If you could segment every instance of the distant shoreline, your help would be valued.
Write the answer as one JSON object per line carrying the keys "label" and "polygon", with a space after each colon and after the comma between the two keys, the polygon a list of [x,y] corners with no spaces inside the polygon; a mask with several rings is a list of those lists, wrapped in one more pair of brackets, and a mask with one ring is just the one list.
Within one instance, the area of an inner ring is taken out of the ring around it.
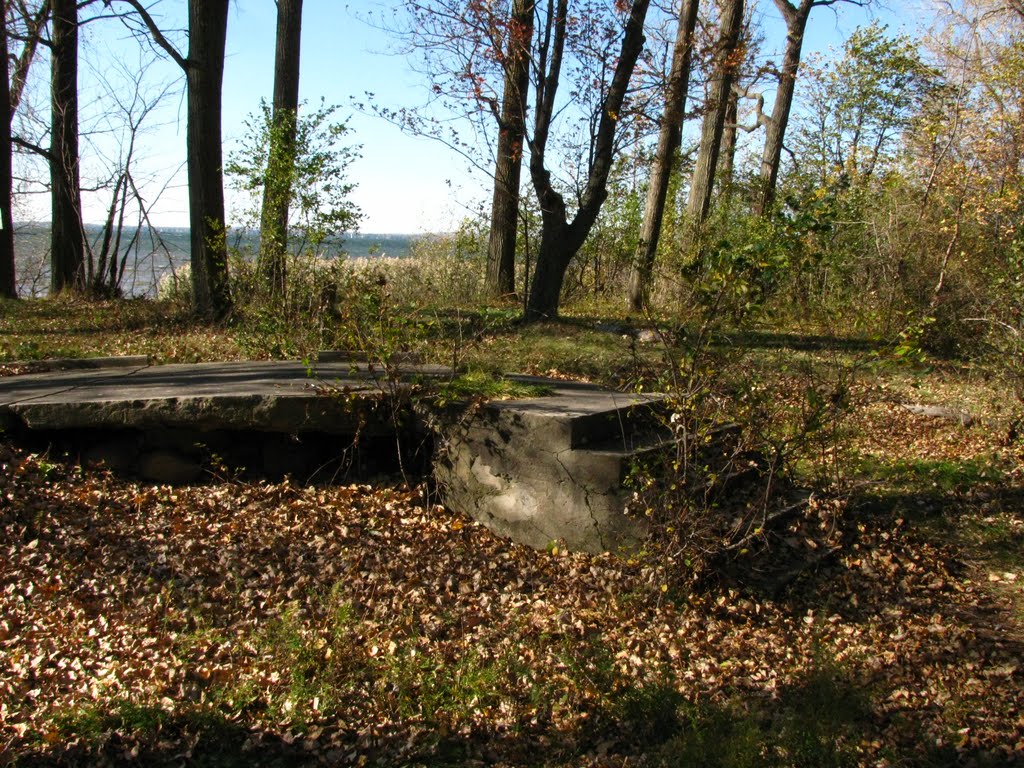
{"label": "distant shoreline", "polygon": [[[436,237],[450,235],[450,232],[369,232],[358,231],[344,234],[343,239],[354,238],[358,239],[377,238],[403,238],[411,240],[427,237]],[[25,229],[34,229],[49,230],[51,222],[47,220],[37,221],[26,220],[14,222],[14,230]],[[158,231],[179,234],[190,232],[189,226],[163,226],[157,225],[152,228]],[[99,231],[104,225],[100,222],[85,224],[86,230]],[[231,232],[239,232],[239,228],[232,228]]]}
{"label": "distant shoreline", "polygon": [[[132,240],[136,230],[126,227],[127,239],[122,240],[120,253],[128,253],[128,263],[122,288],[126,296],[153,296],[161,279],[189,262],[191,248],[189,227],[144,227],[139,238]],[[47,295],[49,284],[50,221],[40,222],[19,222],[14,225],[16,271],[19,294],[25,297]],[[338,240],[325,243],[322,252],[329,258],[338,256],[355,259],[400,258],[408,256],[417,240],[434,236],[426,234],[374,233],[357,233],[345,234]],[[228,236],[231,247],[243,246],[254,252],[258,233],[233,229]],[[84,226],[91,246],[99,243],[102,225],[88,224]]]}

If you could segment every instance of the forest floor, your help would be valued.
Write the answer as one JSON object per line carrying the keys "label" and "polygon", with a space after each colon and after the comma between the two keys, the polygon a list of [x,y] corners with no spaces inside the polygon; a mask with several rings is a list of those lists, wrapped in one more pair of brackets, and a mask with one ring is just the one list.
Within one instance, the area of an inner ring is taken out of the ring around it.
{"label": "forest floor", "polygon": [[[790,452],[790,482],[811,494],[794,515],[694,577],[676,555],[654,545],[630,558],[525,549],[434,503],[427,488],[391,483],[321,486],[246,481],[213,465],[207,483],[187,487],[149,486],[0,441],[0,765],[178,765],[919,766],[1024,764],[1024,442],[1011,432],[1022,406],[999,369],[980,364],[919,359],[907,364],[860,340],[762,332],[721,336],[723,413],[754,413],[770,444]],[[0,305],[0,368],[8,375],[24,370],[9,362],[43,357],[145,353],[165,362],[247,357],[232,329],[198,328],[151,303],[87,305],[59,301]],[[521,329],[480,327],[441,355],[623,386],[655,385],[664,338],[644,346],[619,327],[578,319]],[[808,424],[807,414],[820,399],[835,400],[828,424]]]}

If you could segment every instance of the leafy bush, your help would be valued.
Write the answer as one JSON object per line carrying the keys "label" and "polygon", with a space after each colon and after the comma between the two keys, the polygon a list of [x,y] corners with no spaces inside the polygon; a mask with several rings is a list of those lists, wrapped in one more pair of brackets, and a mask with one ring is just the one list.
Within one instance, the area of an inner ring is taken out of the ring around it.
{"label": "leafy bush", "polygon": [[669,414],[665,426],[672,434],[674,450],[652,455],[637,464],[628,480],[633,490],[630,512],[649,520],[654,550],[666,558],[667,566],[686,578],[700,578],[725,560],[762,546],[770,526],[803,508],[803,485],[832,490],[841,489],[846,479],[843,448],[848,415],[852,409],[854,382],[863,362],[840,359],[815,364],[793,360],[792,350],[781,350],[773,367],[778,375],[766,381],[760,366],[715,332],[711,314],[705,326],[681,341],[685,346],[665,349],[669,375],[653,387],[669,394]]}

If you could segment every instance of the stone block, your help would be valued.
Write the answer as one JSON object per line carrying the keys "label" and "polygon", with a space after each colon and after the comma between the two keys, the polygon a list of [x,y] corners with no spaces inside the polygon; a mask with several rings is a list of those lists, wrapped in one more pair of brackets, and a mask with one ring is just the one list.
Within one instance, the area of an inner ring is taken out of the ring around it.
{"label": "stone block", "polygon": [[[654,400],[606,392],[581,400],[559,392],[550,397],[487,404],[439,429],[433,470],[445,505],[474,518],[495,532],[535,548],[545,548],[555,541],[584,552],[624,552],[637,547],[647,535],[646,521],[626,515],[629,493],[623,484],[635,455],[664,445],[651,409]],[[639,440],[641,413],[648,417],[647,440]],[[595,441],[577,439],[581,434]]]}

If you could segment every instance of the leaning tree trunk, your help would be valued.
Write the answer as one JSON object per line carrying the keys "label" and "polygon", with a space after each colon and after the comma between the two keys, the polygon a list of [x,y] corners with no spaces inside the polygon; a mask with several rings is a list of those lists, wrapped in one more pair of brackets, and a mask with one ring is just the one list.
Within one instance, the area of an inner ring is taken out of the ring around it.
{"label": "leaning tree trunk", "polygon": [[602,104],[588,178],[575,215],[569,223],[564,199],[554,188],[545,161],[546,144],[555,110],[555,95],[563,48],[566,1],[560,0],[557,24],[562,24],[548,76],[538,86],[534,136],[531,146],[530,172],[542,213],[541,241],[533,280],[524,313],[524,320],[531,322],[556,317],[566,270],[587,237],[607,196],[607,183],[614,159],[614,141],[620,114],[634,69],[644,44],[644,24],[650,0],[633,0],[615,71]]}
{"label": "leaning tree trunk", "polygon": [[[13,61],[14,67],[9,73],[10,81],[10,104],[12,112],[18,109],[27,81],[28,73],[41,40],[43,28],[50,16],[51,8],[50,0],[43,0],[34,15],[25,15],[24,45],[21,54]],[[5,3],[8,8],[10,3]]]}
{"label": "leaning tree trunk", "polygon": [[17,298],[13,228],[12,201],[13,174],[12,170],[11,107],[7,31],[7,0],[0,0],[0,298]]}
{"label": "leaning tree trunk", "polygon": [[763,216],[769,212],[774,202],[779,169],[784,143],[784,139],[793,100],[796,79],[800,63],[804,33],[811,9],[814,5],[813,0],[802,0],[799,7],[795,7],[786,0],[774,0],[787,25],[787,41],[771,118],[767,123],[765,143],[760,170],[760,189],[754,208],[755,214]]}
{"label": "leaning tree trunk", "polygon": [[189,51],[186,68],[187,98],[187,147],[191,240],[191,273],[194,309],[199,316],[216,320],[225,318],[231,309],[227,262],[221,133],[222,86],[229,0],[189,0]]}
{"label": "leaning tree trunk", "polygon": [[287,273],[287,248],[289,211],[293,190],[299,88],[302,0],[278,0],[274,88],[270,136],[270,147],[265,178],[261,217],[259,269],[274,295],[284,296]]}
{"label": "leaning tree trunk", "polygon": [[488,292],[495,296],[505,296],[515,293],[515,254],[518,219],[519,195],[529,80],[530,51],[533,34],[534,0],[513,0],[507,35],[508,45],[506,56],[489,239],[486,284]]}
{"label": "leaning tree trunk", "polygon": [[699,149],[692,179],[687,209],[687,224],[691,241],[694,241],[708,215],[720,151],[722,137],[728,105],[736,70],[740,63],[736,59],[743,17],[743,0],[726,0],[720,21],[720,35],[715,54],[712,73],[702,126]]}
{"label": "leaning tree trunk", "polygon": [[84,260],[84,241],[79,174],[78,123],[78,28],[76,0],[54,0],[52,11],[51,114],[51,142],[49,156],[51,183],[51,293],[56,294],[66,290],[83,291],[85,287]]}
{"label": "leaning tree trunk", "polygon": [[685,0],[680,14],[666,95],[666,102],[659,133],[659,140],[651,170],[651,174],[641,233],[637,247],[630,279],[629,306],[634,311],[641,311],[647,304],[670,181],[676,154],[680,146],[682,125],[689,85],[693,38],[700,0]]}

